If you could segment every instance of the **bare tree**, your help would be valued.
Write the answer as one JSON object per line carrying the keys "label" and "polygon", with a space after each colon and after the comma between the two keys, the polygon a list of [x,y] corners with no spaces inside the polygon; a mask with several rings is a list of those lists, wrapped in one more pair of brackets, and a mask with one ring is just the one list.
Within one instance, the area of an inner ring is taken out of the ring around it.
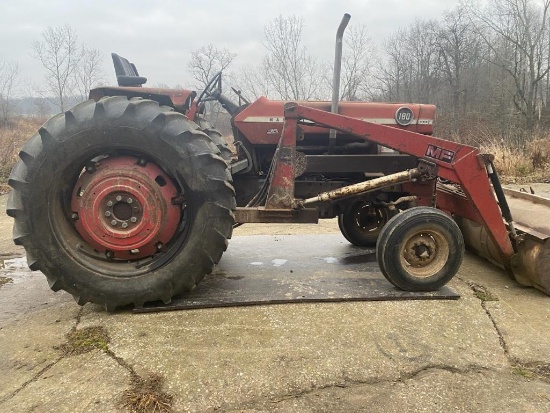
{"label": "bare tree", "polygon": [[400,29],[393,35],[388,38],[384,45],[388,57],[379,64],[378,74],[379,88],[387,100],[398,101],[415,101],[423,103],[433,103],[440,84],[440,77],[436,44],[438,23],[432,20],[416,20],[413,25],[405,29]]}
{"label": "bare tree", "polygon": [[75,81],[76,89],[83,99],[87,99],[89,93],[92,88],[97,86],[104,82],[104,72],[103,72],[101,55],[99,50],[83,46],[81,52],[81,58],[74,73],[75,73]]}
{"label": "bare tree", "polygon": [[[196,86],[197,89],[202,89],[206,87],[208,83],[218,72],[226,70],[234,60],[237,55],[231,52],[227,49],[219,49],[209,44],[191,53],[191,59],[188,64],[189,71],[193,77],[198,83]],[[219,116],[222,109],[221,105],[217,102],[207,102],[206,112],[210,120],[216,124],[219,120]],[[231,76],[228,73],[224,73],[224,76]]]}
{"label": "bare tree", "polygon": [[405,29],[399,29],[396,33],[392,35],[384,42],[383,46],[385,53],[385,58],[378,61],[376,78],[378,82],[377,87],[380,95],[380,99],[390,101],[396,101],[405,100],[403,91],[404,87],[404,79],[407,69],[406,67],[407,53],[400,40],[405,37],[406,33]]}
{"label": "bare tree", "polygon": [[268,52],[263,61],[263,71],[266,75],[270,89],[280,98],[286,100],[305,100],[317,97],[320,77],[318,71],[318,66],[315,58],[307,53],[306,49],[302,44],[302,34],[304,26],[303,19],[296,16],[285,17],[279,16],[264,28],[264,45]]}
{"label": "bare tree", "polygon": [[541,0],[537,2],[533,0],[493,0],[489,8],[483,13],[479,12],[474,14],[473,20],[478,27],[478,31],[491,51],[490,61],[504,70],[514,83],[513,103],[524,119],[529,139],[533,134],[537,121],[537,101],[539,97],[539,92],[550,71],[550,44],[549,40],[550,22],[549,14],[550,10],[550,0]]}
{"label": "bare tree", "polygon": [[264,70],[264,66],[245,66],[241,68],[240,72],[236,78],[236,83],[239,87],[243,97],[249,100],[255,99],[261,96],[270,96],[270,86],[268,80],[267,82],[268,76]]}
{"label": "bare tree", "polygon": [[13,107],[12,98],[16,88],[17,88],[19,81],[19,68],[18,63],[6,61],[0,58],[0,125],[7,125],[11,115]]}
{"label": "bare tree", "polygon": [[215,74],[228,68],[237,55],[231,52],[227,49],[219,49],[210,44],[207,45],[191,53],[191,59],[188,64],[188,67],[192,76],[198,83],[197,88],[203,88],[212,78]]}
{"label": "bare tree", "polygon": [[[366,26],[363,25],[359,26],[352,26],[345,32],[342,60],[341,85],[341,94],[340,98],[343,100],[354,101],[364,99],[365,96],[370,94],[372,71],[376,60],[374,48]],[[332,91],[332,75],[334,68],[333,64],[328,64],[324,66],[323,81],[328,90]],[[326,95],[331,95],[331,91]]]}
{"label": "bare tree", "polygon": [[369,82],[373,67],[375,58],[375,53],[373,45],[366,26],[362,25],[360,26],[354,26],[350,27],[345,38],[346,50],[344,54],[342,65],[343,66],[342,79],[342,99],[352,101],[361,99],[361,94],[367,92],[370,86]]}
{"label": "bare tree", "polygon": [[55,95],[55,103],[62,112],[66,109],[67,97],[73,94],[75,85],[75,75],[82,57],[82,50],[78,45],[78,37],[74,29],[67,25],[59,27],[49,27],[42,32],[42,39],[35,41],[32,45],[32,56],[39,60],[46,71],[45,78],[47,90],[38,92],[45,97],[49,94]]}
{"label": "bare tree", "polygon": [[476,71],[480,64],[481,59],[482,43],[481,39],[474,29],[466,8],[460,6],[450,12],[445,14],[441,22],[435,41],[439,55],[439,69],[443,75],[443,79],[448,90],[446,94],[450,95],[451,133],[461,135],[462,121],[466,114],[468,99],[474,95],[478,79]]}

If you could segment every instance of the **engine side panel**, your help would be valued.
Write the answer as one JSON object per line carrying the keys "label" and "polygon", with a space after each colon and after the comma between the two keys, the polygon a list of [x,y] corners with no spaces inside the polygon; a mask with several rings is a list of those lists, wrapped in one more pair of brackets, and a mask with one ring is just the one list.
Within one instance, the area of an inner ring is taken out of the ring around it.
{"label": "engine side panel", "polygon": [[[339,114],[350,117],[379,124],[390,126],[427,135],[432,135],[436,108],[434,105],[418,104],[351,102],[339,102]],[[260,98],[241,111],[234,119],[234,124],[239,130],[252,144],[267,145],[276,145],[281,137],[284,120],[284,107],[285,101],[273,101],[261,96]],[[297,102],[301,105],[321,110],[330,111],[331,102],[315,101]],[[318,127],[304,125],[302,128],[305,135],[328,135],[327,129]]]}

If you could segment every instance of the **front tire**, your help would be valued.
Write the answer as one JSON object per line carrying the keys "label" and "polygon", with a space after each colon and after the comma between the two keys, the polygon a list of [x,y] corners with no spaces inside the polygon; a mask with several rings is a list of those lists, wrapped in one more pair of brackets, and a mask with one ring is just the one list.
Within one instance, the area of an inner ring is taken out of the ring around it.
{"label": "front tire", "polygon": [[9,180],[12,190],[8,203],[7,213],[14,218],[14,243],[25,246],[29,268],[44,272],[53,291],[62,289],[72,294],[80,305],[91,302],[104,305],[108,310],[128,304],[142,306],[145,302],[161,299],[168,303],[172,296],[194,287],[221,257],[231,236],[235,204],[234,193],[226,163],[218,156],[219,152],[209,138],[184,116],[149,100],[108,97],[97,102],[88,101],[50,119],[20,151],[20,160],[13,170]]}
{"label": "front tire", "polygon": [[393,217],[381,231],[376,248],[376,257],[382,273],[392,284],[401,289],[408,291],[430,291],[437,290],[451,280],[458,271],[462,262],[464,254],[464,241],[458,225],[447,215],[437,209],[426,207],[416,207],[407,210]]}

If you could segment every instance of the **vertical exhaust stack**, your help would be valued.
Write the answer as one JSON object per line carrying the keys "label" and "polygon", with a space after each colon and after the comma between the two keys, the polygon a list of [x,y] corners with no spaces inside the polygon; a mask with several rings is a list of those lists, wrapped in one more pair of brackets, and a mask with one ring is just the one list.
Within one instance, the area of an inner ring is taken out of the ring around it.
{"label": "vertical exhaust stack", "polygon": [[[333,79],[333,88],[331,108],[331,113],[338,113],[338,107],[340,91],[340,81],[342,57],[343,35],[346,28],[351,18],[351,14],[345,13],[337,31],[336,38],[335,57]],[[329,132],[329,154],[333,154],[336,141],[336,130],[332,129]]]}

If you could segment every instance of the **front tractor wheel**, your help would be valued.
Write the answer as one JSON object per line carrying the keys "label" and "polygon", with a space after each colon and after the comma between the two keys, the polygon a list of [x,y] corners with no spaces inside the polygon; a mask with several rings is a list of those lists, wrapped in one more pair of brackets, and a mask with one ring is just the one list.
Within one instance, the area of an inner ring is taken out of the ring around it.
{"label": "front tractor wheel", "polygon": [[382,273],[394,286],[407,291],[431,291],[440,288],[453,278],[458,271],[462,262],[464,254],[464,241],[459,228],[453,219],[437,209],[425,207],[416,207],[407,210],[393,217],[381,231],[376,248],[376,257]]}
{"label": "front tractor wheel", "polygon": [[220,258],[232,233],[234,194],[227,166],[209,137],[183,116],[148,100],[113,97],[95,101],[85,102],[49,120],[20,152],[21,159],[12,172],[9,183],[13,188],[8,205],[8,214],[14,218],[14,241],[25,247],[30,269],[43,271],[54,291],[62,289],[72,294],[80,305],[90,302],[102,304],[109,310],[128,304],[140,306],[146,302],[160,299],[168,303],[172,296],[195,286]]}

